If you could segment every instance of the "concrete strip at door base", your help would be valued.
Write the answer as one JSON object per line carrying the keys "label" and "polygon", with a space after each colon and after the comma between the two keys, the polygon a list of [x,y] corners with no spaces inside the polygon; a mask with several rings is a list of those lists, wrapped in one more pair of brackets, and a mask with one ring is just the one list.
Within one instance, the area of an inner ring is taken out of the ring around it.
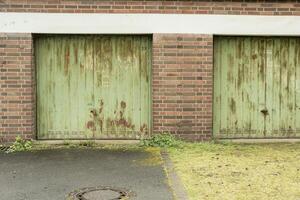
{"label": "concrete strip at door base", "polygon": [[280,138],[278,139],[225,139],[217,140],[223,142],[242,143],[300,143],[300,139],[288,139]]}
{"label": "concrete strip at door base", "polygon": [[61,145],[66,143],[71,144],[80,144],[86,142],[92,142],[96,144],[124,144],[126,145],[137,144],[141,141],[139,140],[35,140],[34,139],[33,144],[43,145]]}

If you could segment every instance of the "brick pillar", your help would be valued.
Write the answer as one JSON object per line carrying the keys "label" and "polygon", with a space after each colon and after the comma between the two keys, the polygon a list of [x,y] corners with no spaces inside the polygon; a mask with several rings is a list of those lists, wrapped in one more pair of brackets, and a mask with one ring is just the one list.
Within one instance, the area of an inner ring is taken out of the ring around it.
{"label": "brick pillar", "polygon": [[212,134],[212,106],[213,84],[213,35],[186,34],[154,34],[153,39],[153,63],[152,67],[153,79],[152,87],[153,93],[153,133],[166,131],[170,132],[182,138],[189,140],[207,140],[211,138]]}
{"label": "brick pillar", "polygon": [[15,34],[0,33],[0,142],[10,142],[14,140],[17,135],[19,135],[27,139],[34,138],[35,128],[35,96],[33,59],[32,50],[33,43],[31,34]]}

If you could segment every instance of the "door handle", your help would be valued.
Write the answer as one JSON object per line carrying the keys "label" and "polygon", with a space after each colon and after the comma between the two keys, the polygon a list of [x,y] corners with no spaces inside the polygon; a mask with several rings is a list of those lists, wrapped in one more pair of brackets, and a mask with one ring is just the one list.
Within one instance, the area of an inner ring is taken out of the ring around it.
{"label": "door handle", "polygon": [[265,116],[269,114],[267,109],[265,108],[266,109],[262,109],[260,112],[264,114]]}

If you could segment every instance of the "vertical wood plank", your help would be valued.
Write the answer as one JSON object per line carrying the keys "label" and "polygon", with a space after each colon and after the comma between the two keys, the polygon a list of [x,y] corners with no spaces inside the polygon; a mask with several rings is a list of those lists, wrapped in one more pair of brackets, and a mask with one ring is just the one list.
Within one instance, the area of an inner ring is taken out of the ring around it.
{"label": "vertical wood plank", "polygon": [[274,55],[273,46],[274,40],[272,39],[266,39],[266,87],[266,100],[265,107],[268,111],[267,115],[263,116],[265,117],[265,132],[266,136],[269,136],[273,131],[273,125],[272,121],[274,116],[273,111],[274,113],[273,104],[273,99],[272,97],[275,91],[274,92],[273,78],[273,74],[276,74],[275,70],[278,70],[277,67],[276,63],[274,63]]}
{"label": "vertical wood plank", "polygon": [[222,57],[220,56],[222,47],[222,44],[220,40],[220,37],[215,37],[214,40],[214,73],[213,78],[214,76],[213,83],[213,131],[213,136],[219,137],[218,136],[220,135],[221,125],[221,98],[222,100],[221,91],[221,69]]}
{"label": "vertical wood plank", "polygon": [[152,48],[150,39],[146,37],[142,37],[139,43],[140,43],[140,49],[139,47],[140,54],[136,54],[140,56],[139,61],[139,67],[140,92],[139,90],[140,96],[140,111],[137,110],[135,111],[140,113],[140,122],[136,130],[140,132],[139,137],[139,138],[143,137],[148,136],[151,130],[151,122],[149,116],[151,116],[151,97],[150,93],[151,77],[151,72],[149,67],[146,66],[151,66],[151,50]]}
{"label": "vertical wood plank", "polygon": [[[227,93],[222,93],[221,96],[221,110],[220,114],[221,120],[220,119],[221,128],[219,132],[220,133],[220,137],[226,137],[228,133],[228,123],[227,119],[228,111],[227,113],[228,107],[227,109],[228,102],[227,104],[228,100]],[[223,86],[224,90],[228,91],[228,84],[225,83],[224,85],[223,80],[227,80],[228,66],[228,56],[225,54],[220,54],[222,61],[223,61],[221,65],[220,64],[221,71],[220,84]],[[220,51],[222,51],[223,52],[226,47],[227,49],[228,44],[228,40],[221,40],[221,47],[222,47]]]}
{"label": "vertical wood plank", "polygon": [[295,75],[296,79],[295,90],[296,95],[295,96],[295,106],[296,104],[295,113],[295,120],[296,132],[295,134],[298,138],[300,135],[300,38],[298,38],[296,39],[295,50],[295,55],[293,59],[294,59],[295,65]]}
{"label": "vertical wood plank", "polygon": [[296,84],[296,78],[295,74],[296,70],[296,65],[295,61],[296,53],[296,39],[294,38],[288,38],[288,45],[287,72],[287,89],[288,95],[287,108],[287,122],[288,122],[287,126],[288,128],[287,133],[287,137],[295,137],[296,135]]}

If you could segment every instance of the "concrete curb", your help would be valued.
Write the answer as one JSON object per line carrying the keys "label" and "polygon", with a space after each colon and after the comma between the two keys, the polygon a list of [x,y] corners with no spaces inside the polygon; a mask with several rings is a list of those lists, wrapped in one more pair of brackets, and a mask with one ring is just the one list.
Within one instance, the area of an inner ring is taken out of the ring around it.
{"label": "concrete curb", "polygon": [[161,154],[162,158],[164,162],[164,166],[168,177],[170,186],[173,192],[174,199],[177,200],[189,200],[187,193],[182,183],[180,178],[177,174],[174,168],[174,166],[167,152],[163,150],[162,149]]}

